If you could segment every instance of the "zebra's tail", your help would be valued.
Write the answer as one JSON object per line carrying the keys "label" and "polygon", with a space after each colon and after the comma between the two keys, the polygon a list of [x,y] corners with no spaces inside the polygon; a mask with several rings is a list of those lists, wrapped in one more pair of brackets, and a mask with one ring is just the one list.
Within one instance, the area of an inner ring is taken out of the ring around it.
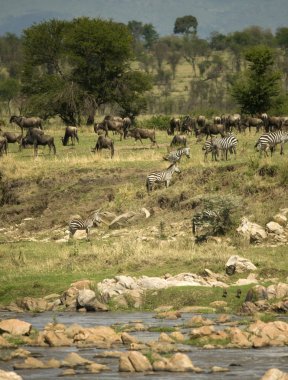
{"label": "zebra's tail", "polygon": [[146,187],[148,194],[150,191],[150,186],[149,179],[147,176],[146,181]]}

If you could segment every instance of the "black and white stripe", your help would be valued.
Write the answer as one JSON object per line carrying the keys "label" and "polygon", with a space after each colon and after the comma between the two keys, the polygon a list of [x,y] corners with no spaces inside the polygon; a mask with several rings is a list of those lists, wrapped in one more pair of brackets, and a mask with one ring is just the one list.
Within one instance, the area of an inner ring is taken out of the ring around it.
{"label": "black and white stripe", "polygon": [[179,173],[181,172],[176,163],[172,163],[166,170],[161,171],[153,172],[148,175],[146,179],[146,188],[148,192],[152,191],[153,187],[155,183],[165,183],[166,189],[169,185],[171,180],[174,173],[174,172]]}
{"label": "black and white stripe", "polygon": [[274,132],[266,133],[259,137],[258,141],[256,142],[255,147],[256,148],[260,151],[260,155],[261,155],[263,151],[266,156],[268,156],[268,150],[270,150],[272,156],[273,151],[276,146],[276,145],[281,144],[280,154],[284,154],[284,145],[288,140],[288,132],[276,131]]}
{"label": "black and white stripe", "polygon": [[232,135],[227,136],[223,138],[212,139],[212,156],[215,155],[215,160],[217,160],[217,155],[218,157],[220,150],[222,153],[222,159],[225,153],[225,158],[227,161],[228,157],[228,151],[236,156],[236,149],[238,142],[237,138],[231,134]]}
{"label": "black and white stripe", "polygon": [[69,237],[72,238],[77,230],[85,230],[87,235],[86,237],[88,241],[90,229],[95,225],[99,225],[102,221],[102,220],[99,215],[99,210],[95,212],[90,216],[90,217],[84,220],[85,219],[80,218],[76,218],[72,219],[69,223]]}
{"label": "black and white stripe", "polygon": [[176,151],[170,152],[167,156],[163,157],[165,161],[166,160],[172,162],[170,163],[175,163],[181,160],[182,156],[187,156],[185,157],[190,158],[190,148],[188,147],[184,147],[186,148],[180,148]]}

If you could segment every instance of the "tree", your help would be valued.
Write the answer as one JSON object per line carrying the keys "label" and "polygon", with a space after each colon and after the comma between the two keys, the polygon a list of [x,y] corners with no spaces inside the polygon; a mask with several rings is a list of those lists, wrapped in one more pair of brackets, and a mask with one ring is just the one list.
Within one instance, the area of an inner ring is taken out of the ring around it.
{"label": "tree", "polygon": [[175,20],[174,29],[174,33],[177,34],[192,34],[196,35],[197,34],[197,30],[198,24],[197,18],[191,15],[185,15],[187,16],[179,17]]}
{"label": "tree", "polygon": [[279,82],[281,78],[280,72],[273,70],[274,60],[273,51],[266,46],[260,45],[255,47],[251,48],[246,51],[245,58],[249,64],[249,68],[243,73],[245,74],[239,76],[232,85],[231,93],[233,97],[240,106],[241,108],[241,112],[253,115],[269,111],[272,106],[275,99],[280,93],[280,84]]}
{"label": "tree", "polygon": [[18,95],[20,90],[20,86],[19,81],[14,78],[8,78],[0,80],[0,99],[5,102],[7,102],[7,103],[9,114],[11,114],[10,109],[10,104],[13,99]]}
{"label": "tree", "polygon": [[158,40],[159,36],[159,35],[152,24],[151,23],[147,24],[143,24],[143,23],[138,21],[132,20],[133,21],[129,21],[127,25],[133,37],[134,41],[134,47],[136,47],[137,43],[141,43],[146,49],[151,49],[154,43]]}
{"label": "tree", "polygon": [[283,28],[278,28],[276,31],[276,36],[275,34],[276,40],[279,46],[285,49],[288,49],[288,28],[286,27],[281,27]]}
{"label": "tree", "polygon": [[183,41],[183,53],[185,60],[191,64],[194,72],[195,77],[196,75],[196,58],[199,57],[205,57],[209,56],[210,52],[210,49],[209,44],[206,40],[202,39],[197,38],[199,37],[194,36],[190,37],[191,36],[184,36]]}
{"label": "tree", "polygon": [[[121,94],[121,90],[130,85],[128,78],[133,72],[130,67],[130,62],[133,58],[132,37],[127,27],[123,24],[97,19],[91,19],[84,17],[75,19],[71,22],[51,20],[31,27],[24,31],[24,45],[25,63],[23,79],[23,91],[28,97],[28,107],[43,117],[59,115],[66,124],[75,125],[81,123],[81,117],[87,116],[89,123],[93,122],[96,109],[102,104],[113,103],[119,104],[124,101],[123,97],[131,95],[126,91]],[[148,88],[144,84],[142,90],[138,85],[138,91],[134,91],[134,99]],[[142,77],[148,79],[146,74],[140,72],[138,78]]]}

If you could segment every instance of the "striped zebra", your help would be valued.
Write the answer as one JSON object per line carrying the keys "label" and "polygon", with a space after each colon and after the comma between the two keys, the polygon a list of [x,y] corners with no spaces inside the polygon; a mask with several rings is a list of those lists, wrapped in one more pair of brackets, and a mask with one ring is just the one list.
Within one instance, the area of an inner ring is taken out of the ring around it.
{"label": "striped zebra", "polygon": [[154,184],[157,183],[165,183],[166,189],[169,185],[171,180],[174,173],[174,172],[179,173],[181,172],[176,163],[172,163],[166,170],[161,171],[153,172],[148,175],[146,179],[146,188],[148,193],[153,190]]}
{"label": "striped zebra", "polygon": [[236,158],[236,149],[238,142],[237,138],[233,135],[232,134],[222,138],[212,139],[212,158],[215,157],[215,160],[217,160],[217,156],[219,155],[219,151],[221,151],[222,155],[222,159],[225,153],[225,158],[227,161],[228,157],[228,150],[231,154],[235,153],[234,154]]}
{"label": "striped zebra", "polygon": [[270,148],[271,156],[272,156],[273,151],[276,146],[276,145],[281,144],[280,155],[284,154],[284,145],[288,140],[288,132],[278,131],[274,131],[276,132],[272,132],[261,135],[256,143],[254,147],[258,149],[260,151],[260,155],[262,155],[263,150],[266,157],[268,156],[268,151]]}
{"label": "striped zebra", "polygon": [[187,148],[180,148],[176,151],[171,152],[166,156],[163,157],[163,159],[171,162],[172,163],[176,163],[176,162],[181,160],[182,156],[187,156],[185,157],[190,158],[190,148],[186,147]]}
{"label": "striped zebra", "polygon": [[85,220],[81,218],[76,218],[72,219],[69,223],[69,238],[72,238],[77,230],[85,230],[86,232],[86,239],[89,240],[89,234],[90,230],[95,224],[98,225],[102,222],[102,220],[99,215],[100,210],[97,210],[89,217]]}
{"label": "striped zebra", "polygon": [[234,153],[236,156],[236,148],[238,141],[233,135],[230,135],[223,138],[216,138],[209,141],[206,141],[202,148],[202,149],[205,153],[204,154],[204,161],[206,161],[209,153],[212,153],[212,161],[213,159],[217,160],[217,157],[219,153],[219,150],[224,151],[226,156],[226,161],[227,159],[228,151],[232,154]]}

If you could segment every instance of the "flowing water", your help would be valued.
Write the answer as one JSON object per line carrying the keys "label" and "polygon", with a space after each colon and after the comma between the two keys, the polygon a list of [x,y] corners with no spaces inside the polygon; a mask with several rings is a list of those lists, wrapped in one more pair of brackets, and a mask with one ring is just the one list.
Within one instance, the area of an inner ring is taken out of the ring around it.
{"label": "flowing water", "polygon": [[[76,376],[64,376],[69,380],[76,379],[121,380],[128,379],[147,380],[147,376],[152,379],[158,380],[180,380],[189,378],[203,380],[256,380],[260,379],[269,368],[277,368],[288,373],[288,347],[273,347],[258,349],[217,349],[207,350],[196,347],[184,346],[190,350],[188,354],[194,365],[202,368],[205,372],[198,374],[189,372],[181,373],[158,372],[153,374],[133,373],[118,373],[118,358],[102,358],[96,357],[104,351],[108,351],[96,348],[82,349],[75,347],[46,348],[38,347],[26,347],[32,354],[40,359],[47,360],[53,358],[62,360],[69,352],[76,352],[81,356],[101,364],[106,364],[111,370],[96,374],[86,373],[78,367]],[[35,329],[42,330],[47,323],[56,321],[68,325],[75,323],[84,327],[109,326],[117,324],[122,325],[141,321],[146,326],[153,327],[166,327],[181,326],[195,314],[185,313],[176,321],[154,319],[155,313],[144,313],[140,312],[126,313],[109,312],[103,313],[72,313],[68,312],[60,313],[21,314],[5,313],[0,314],[0,319],[16,318],[30,322]],[[63,371],[63,367],[59,369],[44,369],[19,370],[15,371],[25,380],[52,380],[58,378]],[[159,337],[159,333],[145,331],[129,333],[143,342],[150,340],[155,340]],[[0,368],[6,370],[13,370],[14,362],[22,362],[24,359],[16,359],[6,362],[0,360]],[[211,366],[218,366],[228,368],[230,372],[210,373]],[[125,350],[124,346],[116,346],[109,351],[117,350]],[[217,319],[218,315],[201,315],[211,319]],[[188,329],[183,329],[184,334]],[[224,327],[220,324],[219,329]]]}

